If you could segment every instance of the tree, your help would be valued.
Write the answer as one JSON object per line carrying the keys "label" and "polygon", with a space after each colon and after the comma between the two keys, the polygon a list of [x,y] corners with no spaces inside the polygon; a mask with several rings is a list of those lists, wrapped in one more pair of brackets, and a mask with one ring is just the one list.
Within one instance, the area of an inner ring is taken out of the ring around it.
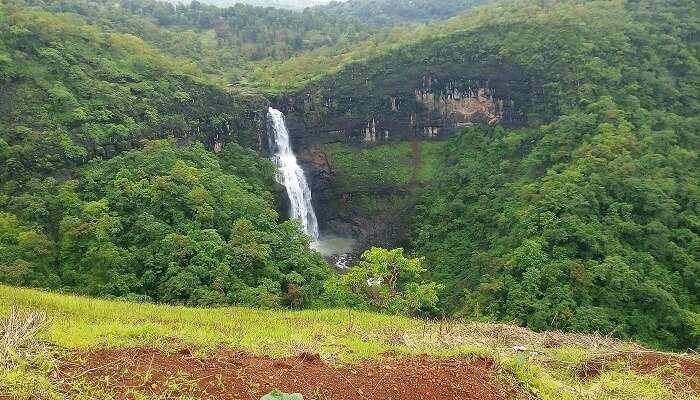
{"label": "tree", "polygon": [[55,256],[56,247],[53,241],[45,235],[22,225],[16,215],[0,212],[0,282],[17,285],[30,286],[39,286],[58,287],[58,276],[52,268]]}
{"label": "tree", "polygon": [[423,310],[429,310],[437,304],[439,292],[443,285],[421,280],[421,275],[426,271],[423,267],[423,259],[406,257],[402,248],[390,250],[374,247],[363,253],[360,263],[351,269],[348,273],[330,281],[326,286],[326,290],[335,297],[336,301],[353,303],[358,301],[371,308],[396,313],[413,313]]}

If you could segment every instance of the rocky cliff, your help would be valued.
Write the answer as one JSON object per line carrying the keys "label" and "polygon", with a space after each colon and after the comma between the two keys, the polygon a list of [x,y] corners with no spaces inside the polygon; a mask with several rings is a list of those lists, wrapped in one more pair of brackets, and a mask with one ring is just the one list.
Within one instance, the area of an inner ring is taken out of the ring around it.
{"label": "rocky cliff", "polygon": [[[348,65],[339,73],[315,83],[296,93],[289,94],[274,100],[274,106],[285,113],[295,149],[309,177],[322,229],[352,231],[363,239],[370,236],[387,237],[390,245],[400,241],[400,234],[394,232],[400,224],[397,218],[410,212],[412,201],[395,201],[428,182],[408,181],[405,186],[371,187],[339,185],[337,180],[342,168],[355,169],[359,166],[334,164],[324,149],[331,144],[340,144],[357,149],[382,145],[391,145],[407,141],[417,143],[442,139],[459,129],[476,124],[525,125],[532,119],[542,119],[555,112],[557,104],[545,96],[541,79],[514,65],[505,62],[495,49],[486,48],[472,36],[460,33],[443,40],[420,43],[412,47],[395,50],[381,57]],[[357,206],[358,197],[375,199],[374,203],[387,203],[385,207],[376,207],[371,210]],[[406,162],[416,164],[416,159],[407,158]]]}

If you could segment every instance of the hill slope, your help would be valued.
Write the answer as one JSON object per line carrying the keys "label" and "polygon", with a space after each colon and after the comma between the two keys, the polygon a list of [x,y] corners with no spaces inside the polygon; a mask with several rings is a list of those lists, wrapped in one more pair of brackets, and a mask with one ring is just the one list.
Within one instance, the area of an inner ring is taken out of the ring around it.
{"label": "hill slope", "polygon": [[[700,283],[699,166],[700,20],[695,1],[505,1],[427,28],[390,31],[346,53],[347,47],[367,36],[357,21],[315,10],[305,13],[240,6],[226,11],[197,4],[179,9],[161,2],[38,2],[17,0],[0,5],[0,280],[10,283],[77,291],[81,293],[193,305],[244,304],[271,307],[324,305],[324,286],[332,272],[291,222],[279,223],[273,201],[272,168],[249,149],[262,150],[266,99],[211,85],[212,74],[219,66],[261,57],[281,58],[326,44],[339,45],[253,74],[250,79],[271,79],[249,85],[280,91],[274,101],[288,113],[290,127],[316,189],[326,190],[325,219],[363,216],[358,231],[378,226],[405,227],[391,244],[408,246],[415,256],[426,256],[427,277],[445,285],[438,306],[419,311],[434,315],[455,314],[487,320],[515,321],[532,328],[609,333],[660,348],[697,349],[700,344]],[[236,50],[203,63],[205,74],[190,61],[202,54],[202,60],[224,48]],[[438,146],[419,143],[452,137]],[[75,11],[79,16],[44,11]],[[289,33],[303,25],[303,35]]]}
{"label": "hill slope", "polygon": [[349,5],[334,3],[330,5],[308,8],[304,11],[256,6],[242,2],[223,8],[201,2],[182,3],[153,0],[132,1],[128,0],[113,1],[103,0],[88,2],[77,0],[60,1],[12,0],[6,2],[17,7],[31,7],[53,12],[76,13],[107,32],[126,33],[138,36],[151,45],[168,54],[189,59],[213,79],[223,83],[238,82],[249,73],[250,63],[254,60],[264,65],[315,49],[330,46],[347,47],[399,25],[408,25],[447,18],[476,5],[481,1],[445,1],[435,4],[405,0],[354,1]]}
{"label": "hill slope", "polygon": [[[528,330],[502,325],[437,323],[344,310],[305,311],[298,312],[253,310],[240,308],[201,309],[116,302],[52,294],[23,289],[0,287],[0,318],[8,317],[11,307],[19,307],[14,320],[27,321],[26,311],[47,312],[48,322],[34,339],[24,338],[24,346],[0,366],[0,392],[22,400],[32,393],[71,399],[94,395],[104,399],[116,397],[128,388],[151,399],[163,399],[173,395],[199,397],[203,388],[198,382],[209,382],[213,372],[221,375],[210,390],[223,385],[225,396],[252,395],[277,384],[290,391],[303,390],[308,394],[334,390],[328,385],[336,373],[363,375],[375,367],[383,377],[374,388],[366,388],[369,398],[406,372],[407,364],[437,367],[428,377],[423,370],[408,383],[406,375],[399,386],[417,384],[423,389],[432,387],[429,379],[442,383],[443,374],[464,367],[463,374],[443,384],[456,390],[460,382],[473,385],[462,397],[482,393],[483,398],[511,398],[529,393],[543,399],[605,398],[610,399],[690,399],[699,388],[696,376],[700,363],[696,358],[646,353],[637,346],[600,337],[551,333],[536,334]],[[283,379],[296,369],[307,373],[325,371],[326,375],[310,384],[301,374],[298,383]],[[236,372],[247,377],[249,386],[237,386]],[[526,345],[529,352],[517,354],[510,348],[514,345]],[[258,356],[298,356],[272,362]],[[333,370],[339,361],[345,363],[350,370]],[[325,362],[313,361],[314,354],[319,354]],[[483,360],[496,359],[496,366]],[[363,359],[362,368],[352,369]],[[50,345],[42,351],[38,343]],[[596,366],[579,376],[590,365]],[[371,373],[363,379],[373,381]],[[25,361],[17,363],[18,354]]]}
{"label": "hill slope", "polygon": [[624,338],[632,336],[656,346],[699,348],[700,232],[697,225],[700,172],[699,148],[700,66],[696,38],[700,21],[700,13],[689,2],[667,3],[651,2],[604,3],[588,2],[542,10],[530,23],[512,25],[512,32],[500,34],[501,26],[488,27],[502,56],[515,55],[515,61],[545,78],[544,90],[559,115],[552,124],[531,124],[525,129],[470,129],[450,143],[443,172],[427,195],[416,218],[412,235],[416,251],[432,259],[436,274],[444,276],[452,287],[448,302],[463,314],[519,321],[535,329],[560,328],[582,331],[613,331]]}
{"label": "hill slope", "polygon": [[332,0],[207,0],[202,3],[214,5],[220,7],[229,7],[238,4],[247,4],[260,7],[270,7],[285,8],[297,10],[301,10],[308,7],[312,7],[329,3]]}

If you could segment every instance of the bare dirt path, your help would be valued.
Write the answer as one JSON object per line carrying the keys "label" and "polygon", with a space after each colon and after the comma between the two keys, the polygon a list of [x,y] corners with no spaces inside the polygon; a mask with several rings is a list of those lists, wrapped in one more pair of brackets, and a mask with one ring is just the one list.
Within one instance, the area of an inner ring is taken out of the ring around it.
{"label": "bare dirt path", "polygon": [[257,399],[274,389],[302,393],[305,399],[316,400],[376,399],[387,400],[452,399],[469,400],[523,399],[527,397],[510,378],[499,375],[492,360],[484,358],[439,360],[426,357],[408,358],[391,358],[347,367],[335,368],[323,362],[317,355],[307,354],[291,358],[275,359],[242,353],[222,352],[211,358],[199,359],[186,350],[175,353],[168,353],[153,349],[139,348],[126,350],[106,350],[88,354],[74,355],[61,361],[60,371],[66,381],[84,379],[95,385],[111,389],[121,400],[134,398],[128,391],[137,391],[143,394],[167,398],[188,395],[201,399]]}

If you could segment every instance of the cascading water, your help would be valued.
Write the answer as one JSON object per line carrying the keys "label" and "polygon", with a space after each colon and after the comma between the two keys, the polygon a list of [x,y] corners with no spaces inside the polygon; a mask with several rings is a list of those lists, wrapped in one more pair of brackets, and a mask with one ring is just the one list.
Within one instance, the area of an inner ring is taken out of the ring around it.
{"label": "cascading water", "polygon": [[278,168],[277,181],[285,187],[290,201],[290,216],[300,222],[305,232],[312,239],[312,244],[317,242],[319,238],[319,231],[317,219],[312,204],[312,196],[302,168],[298,165],[297,160],[292,150],[289,135],[282,112],[270,107],[268,113],[268,135],[270,150],[273,160]]}

